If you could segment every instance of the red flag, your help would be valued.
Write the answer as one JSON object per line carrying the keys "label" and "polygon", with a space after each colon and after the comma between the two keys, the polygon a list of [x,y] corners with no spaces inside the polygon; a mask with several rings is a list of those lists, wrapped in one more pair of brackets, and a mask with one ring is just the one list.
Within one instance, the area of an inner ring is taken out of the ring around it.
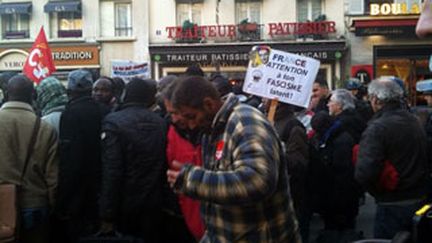
{"label": "red flag", "polygon": [[43,27],[41,29],[31,49],[29,56],[28,56],[23,68],[23,73],[30,79],[37,84],[38,84],[44,79],[52,74],[56,69],[53,62],[51,50],[50,50]]}

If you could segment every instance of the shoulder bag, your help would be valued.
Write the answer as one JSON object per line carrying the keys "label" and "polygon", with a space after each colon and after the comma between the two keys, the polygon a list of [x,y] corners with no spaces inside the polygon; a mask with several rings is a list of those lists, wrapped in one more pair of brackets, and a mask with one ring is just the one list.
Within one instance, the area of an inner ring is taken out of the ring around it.
{"label": "shoulder bag", "polygon": [[23,168],[20,179],[20,185],[16,185],[11,183],[4,184],[0,184],[0,243],[13,242],[15,241],[18,230],[19,203],[18,202],[18,187],[23,185],[24,178],[33,149],[35,144],[41,121],[39,117],[36,117],[36,121],[32,133],[28,147],[26,156]]}

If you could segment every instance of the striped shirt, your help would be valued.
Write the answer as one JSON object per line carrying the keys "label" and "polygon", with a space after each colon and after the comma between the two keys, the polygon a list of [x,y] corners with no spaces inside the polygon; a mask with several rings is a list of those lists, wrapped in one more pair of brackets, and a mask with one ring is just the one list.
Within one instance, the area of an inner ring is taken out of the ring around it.
{"label": "striped shirt", "polygon": [[206,234],[200,242],[273,242],[296,243],[301,242],[289,192],[286,165],[285,159],[280,157],[283,153],[278,137],[273,127],[263,115],[256,109],[250,106],[239,103],[236,97],[230,95],[215,117],[212,126],[212,133],[204,136],[202,145],[204,168],[188,165],[183,167],[176,184],[176,188],[181,192],[191,197],[202,201],[202,215],[207,228]]}

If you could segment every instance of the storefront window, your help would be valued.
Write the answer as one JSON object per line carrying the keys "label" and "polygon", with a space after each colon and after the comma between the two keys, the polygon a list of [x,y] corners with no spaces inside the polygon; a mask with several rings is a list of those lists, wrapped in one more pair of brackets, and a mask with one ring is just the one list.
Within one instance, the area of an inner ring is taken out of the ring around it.
{"label": "storefront window", "polygon": [[116,3],[115,6],[115,36],[132,36],[132,23],[131,4],[129,3]]}
{"label": "storefront window", "polygon": [[201,16],[202,4],[200,3],[177,3],[176,8],[177,21],[177,25],[181,26],[187,21],[200,25],[201,23]]}
{"label": "storefront window", "polygon": [[7,15],[2,15],[2,20],[3,38],[6,39],[17,39],[28,38],[29,36],[29,14],[5,14]]}
{"label": "storefront window", "polygon": [[251,23],[260,23],[261,21],[261,1],[250,1],[252,2],[237,1],[236,4],[236,23],[241,23],[241,22],[246,20]]}
{"label": "storefront window", "polygon": [[297,16],[298,22],[302,22],[313,21],[319,17],[322,13],[323,6],[322,5],[322,0],[297,0]]}
{"label": "storefront window", "polygon": [[429,58],[426,54],[431,48],[431,46],[414,46],[410,48],[408,47],[385,47],[386,49],[375,47],[377,54],[375,58],[375,77],[386,76],[395,76],[401,78],[404,82],[405,87],[407,91],[408,99],[411,105],[418,105],[422,103],[421,94],[416,92],[416,82],[432,78],[432,73],[430,72],[428,67],[429,63]]}

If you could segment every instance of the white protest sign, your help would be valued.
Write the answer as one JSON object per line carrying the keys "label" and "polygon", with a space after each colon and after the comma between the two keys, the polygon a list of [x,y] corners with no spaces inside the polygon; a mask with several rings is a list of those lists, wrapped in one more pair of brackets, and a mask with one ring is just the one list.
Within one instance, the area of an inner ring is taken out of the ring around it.
{"label": "white protest sign", "polygon": [[113,60],[111,61],[112,67],[111,77],[118,77],[122,78],[125,82],[127,82],[133,78],[136,77],[144,78],[148,78],[150,77],[149,64],[146,62],[139,63],[131,61],[119,60]]}
{"label": "white protest sign", "polygon": [[243,87],[244,92],[266,98],[272,99],[276,99],[281,102],[295,105],[307,108],[310,101],[313,83],[317,75],[320,65],[319,61],[311,58],[272,49],[267,46],[254,46],[251,52],[249,64]]}

